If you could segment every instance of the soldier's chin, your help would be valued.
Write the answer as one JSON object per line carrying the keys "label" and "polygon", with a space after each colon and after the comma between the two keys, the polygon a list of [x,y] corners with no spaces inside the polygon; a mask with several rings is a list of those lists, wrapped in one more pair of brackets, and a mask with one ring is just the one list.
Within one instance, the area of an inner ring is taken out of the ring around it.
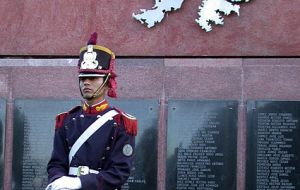
{"label": "soldier's chin", "polygon": [[93,95],[91,94],[83,94],[83,98],[87,100],[89,100],[93,99]]}

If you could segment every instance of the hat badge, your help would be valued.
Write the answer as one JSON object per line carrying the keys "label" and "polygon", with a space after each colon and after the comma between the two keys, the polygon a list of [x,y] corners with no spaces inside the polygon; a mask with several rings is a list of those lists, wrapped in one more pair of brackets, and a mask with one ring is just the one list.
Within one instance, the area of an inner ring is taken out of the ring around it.
{"label": "hat badge", "polygon": [[97,53],[93,51],[93,45],[88,45],[87,47],[87,51],[84,53],[83,60],[81,63],[81,69],[101,69],[101,66],[98,67],[99,64],[97,60],[96,61],[97,56]]}

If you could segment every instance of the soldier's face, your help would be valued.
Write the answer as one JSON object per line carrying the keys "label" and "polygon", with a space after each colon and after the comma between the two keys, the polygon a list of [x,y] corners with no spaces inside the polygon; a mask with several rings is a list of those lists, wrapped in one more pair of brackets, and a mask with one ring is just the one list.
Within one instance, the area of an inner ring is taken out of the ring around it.
{"label": "soldier's face", "polygon": [[97,97],[93,97],[93,96],[97,90],[102,84],[104,82],[104,78],[102,77],[81,77],[83,78],[79,78],[79,81],[80,89],[82,93],[83,98],[89,100],[95,98],[99,98],[99,97],[103,99],[105,94],[106,87],[103,87],[100,91],[99,95]]}

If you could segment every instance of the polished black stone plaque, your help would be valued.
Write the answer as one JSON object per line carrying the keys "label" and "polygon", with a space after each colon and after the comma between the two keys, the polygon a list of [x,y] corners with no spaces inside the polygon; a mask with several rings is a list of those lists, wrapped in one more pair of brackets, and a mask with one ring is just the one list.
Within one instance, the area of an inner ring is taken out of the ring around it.
{"label": "polished black stone plaque", "polygon": [[55,116],[60,113],[69,110],[74,106],[78,104],[78,101],[42,100],[16,100],[14,106],[13,152],[13,178],[12,189],[17,190],[34,190],[44,190],[47,184],[47,177],[46,166],[51,156],[54,132]]}
{"label": "polished black stone plaque", "polygon": [[168,104],[167,139],[167,190],[196,190],[200,189],[211,190],[236,190],[236,170],[237,126],[237,110],[238,102],[234,101],[198,101],[170,100]]}
{"label": "polished black stone plaque", "polygon": [[0,190],[4,189],[3,188],[3,180],[4,162],[4,153],[5,137],[4,139],[5,131],[5,125],[6,107],[6,101],[2,99],[0,99],[0,140],[1,138],[0,147]]}
{"label": "polished black stone plaque", "polygon": [[134,115],[138,120],[138,134],[136,138],[136,156],[135,158],[134,169],[126,184],[122,188],[122,190],[155,190],[157,183],[157,130],[159,110],[159,105],[157,100],[129,100],[115,101],[109,100],[113,106],[114,105],[127,113]]}
{"label": "polished black stone plaque", "polygon": [[300,101],[249,101],[247,104],[247,152],[246,175],[246,190],[261,190],[270,189],[274,190],[285,189],[300,189],[300,106]]}
{"label": "polished black stone plaque", "polygon": [[[52,151],[55,117],[58,113],[70,110],[73,106],[81,104],[79,100],[64,101],[58,100],[16,100],[14,111],[14,130],[13,165],[13,189],[17,190],[22,189],[31,189],[44,190],[47,184],[47,177],[46,166],[49,160]],[[109,101],[114,105],[131,114],[137,117],[139,122],[139,132],[136,141],[136,157],[133,171],[127,183],[122,189],[128,189],[132,190],[143,189],[155,189],[156,185],[156,170],[157,166],[156,162],[157,154],[157,136],[158,100],[119,100],[117,101]]]}

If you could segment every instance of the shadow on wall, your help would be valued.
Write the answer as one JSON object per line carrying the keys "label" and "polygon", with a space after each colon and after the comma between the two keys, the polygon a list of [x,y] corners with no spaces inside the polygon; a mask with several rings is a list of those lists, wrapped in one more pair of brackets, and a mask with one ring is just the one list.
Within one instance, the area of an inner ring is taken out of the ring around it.
{"label": "shadow on wall", "polygon": [[5,141],[4,143],[4,138],[1,137],[4,137],[3,131],[4,133],[2,121],[1,117],[0,119],[0,137],[2,138],[1,141],[3,142],[0,142],[0,190],[2,187],[3,183],[2,179],[3,181],[4,174],[3,176],[4,167],[3,162],[4,164],[4,147]]}
{"label": "shadow on wall", "polygon": [[27,129],[26,128],[29,123],[27,119],[22,111],[15,107],[14,112],[14,117],[13,150],[12,183],[12,190],[27,189],[39,190],[45,188],[47,184],[47,177],[45,161],[38,158],[37,154],[43,154],[42,152],[38,152],[35,148],[36,144],[31,144],[30,133],[33,132]]}
{"label": "shadow on wall", "polygon": [[151,127],[149,128],[144,130],[141,137],[140,138],[140,142],[136,146],[136,155],[135,159],[134,164],[135,167],[131,176],[136,180],[140,179],[145,180],[144,182],[140,183],[141,181],[139,182],[129,183],[130,189],[139,190],[137,189],[150,190],[156,189],[157,181],[157,144],[154,142],[157,142],[157,128],[155,127]]}

